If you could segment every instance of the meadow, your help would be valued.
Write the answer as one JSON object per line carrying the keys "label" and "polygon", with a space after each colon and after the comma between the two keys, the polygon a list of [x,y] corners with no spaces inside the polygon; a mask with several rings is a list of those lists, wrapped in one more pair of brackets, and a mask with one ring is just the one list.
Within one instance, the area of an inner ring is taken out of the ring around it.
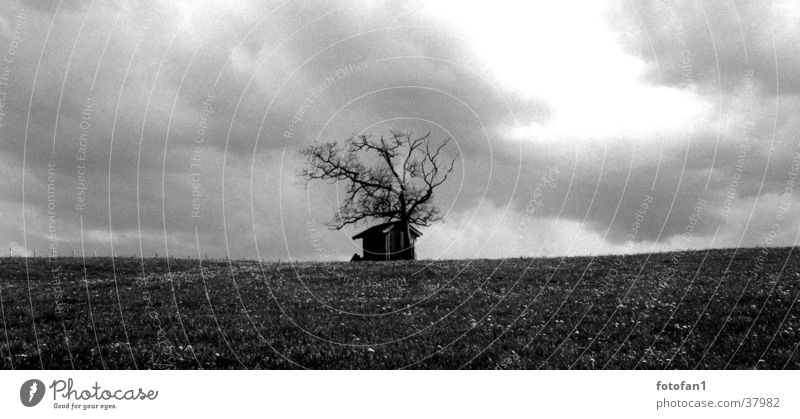
{"label": "meadow", "polygon": [[0,258],[0,297],[2,316],[0,355],[3,369],[169,369],[273,369],[278,368],[411,369],[797,369],[800,365],[800,264],[793,248],[731,249],[619,256],[521,259],[338,263],[261,263],[251,261],[115,258]]}

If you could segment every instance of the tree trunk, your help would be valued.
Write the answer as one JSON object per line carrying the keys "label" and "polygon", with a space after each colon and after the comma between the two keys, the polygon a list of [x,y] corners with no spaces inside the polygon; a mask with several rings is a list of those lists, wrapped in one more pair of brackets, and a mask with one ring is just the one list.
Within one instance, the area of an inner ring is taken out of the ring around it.
{"label": "tree trunk", "polygon": [[400,198],[401,211],[400,224],[401,240],[400,247],[400,251],[396,258],[399,260],[414,260],[415,257],[414,252],[414,248],[412,244],[410,230],[409,215],[407,212],[407,208],[405,198],[405,194],[401,191]]}
{"label": "tree trunk", "polygon": [[406,220],[401,220],[400,230],[401,234],[401,250],[397,258],[399,260],[415,260],[415,253],[410,231],[410,223]]}

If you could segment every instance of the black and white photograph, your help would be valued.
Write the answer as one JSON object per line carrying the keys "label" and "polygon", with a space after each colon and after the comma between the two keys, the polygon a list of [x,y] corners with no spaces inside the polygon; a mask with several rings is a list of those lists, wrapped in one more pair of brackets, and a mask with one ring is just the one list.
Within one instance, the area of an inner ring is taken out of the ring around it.
{"label": "black and white photograph", "polygon": [[[234,396],[236,384],[281,376],[317,387],[315,370],[333,370],[325,388],[374,385],[384,389],[383,397],[415,406],[406,382],[490,388],[482,415],[504,401],[500,386],[540,386],[543,399],[549,391],[545,377],[588,383],[620,404],[637,397],[636,416],[797,417],[800,349],[800,2],[793,0],[448,1],[444,0],[5,0],[0,5],[0,360],[4,374],[1,401],[22,414],[134,417],[156,413],[179,397],[159,377],[201,387],[220,379]],[[642,388],[636,397],[612,390],[615,385]],[[581,389],[564,409],[579,408]],[[721,389],[738,382],[742,393]],[[428,416],[420,409],[399,417]],[[234,402],[220,395],[211,405]]]}

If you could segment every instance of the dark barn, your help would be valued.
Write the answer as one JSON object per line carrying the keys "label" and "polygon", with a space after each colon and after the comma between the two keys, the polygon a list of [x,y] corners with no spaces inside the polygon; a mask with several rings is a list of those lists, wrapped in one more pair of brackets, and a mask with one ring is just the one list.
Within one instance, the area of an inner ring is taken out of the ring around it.
{"label": "dark barn", "polygon": [[422,235],[414,226],[409,226],[410,243],[403,243],[402,223],[396,221],[385,223],[371,227],[354,236],[353,239],[362,239],[363,256],[359,260],[374,261],[411,260],[415,259],[414,245],[417,237]]}

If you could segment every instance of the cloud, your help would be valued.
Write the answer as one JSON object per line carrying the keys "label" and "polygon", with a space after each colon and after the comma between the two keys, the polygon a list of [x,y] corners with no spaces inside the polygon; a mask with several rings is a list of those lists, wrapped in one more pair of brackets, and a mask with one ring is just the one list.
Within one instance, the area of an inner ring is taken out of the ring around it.
{"label": "cloud", "polygon": [[[48,185],[55,198],[59,247],[79,248],[82,224],[84,241],[107,255],[113,249],[120,254],[195,254],[198,240],[202,251],[216,256],[344,260],[359,249],[351,237],[361,226],[334,232],[324,227],[337,203],[337,186],[313,184],[306,188],[295,176],[303,164],[297,150],[315,141],[340,141],[357,132],[379,134],[395,128],[453,138],[459,162],[453,177],[434,197],[447,219],[423,232],[419,255],[430,258],[578,254],[659,250],[689,246],[757,245],[785,187],[799,145],[798,9],[793,2],[715,4],[663,1],[639,3],[589,2],[526,4],[515,2],[228,2],[187,0],[174,2],[64,2],[61,8],[39,2],[7,2],[0,6],[0,59],[8,50],[20,9],[29,10],[3,98],[5,116],[0,132],[1,213],[10,214],[0,225],[0,235],[10,247],[46,248],[53,239],[47,235]],[[558,180],[532,214],[527,213],[547,168],[558,168]],[[787,216],[774,244],[790,244],[798,219]],[[634,237],[628,235],[646,196],[654,198]],[[699,199],[707,202],[690,238],[684,236]],[[201,217],[192,217],[194,191],[200,192]],[[76,211],[80,183],[85,187],[86,209]],[[56,168],[55,179],[48,181],[48,164]]]}

